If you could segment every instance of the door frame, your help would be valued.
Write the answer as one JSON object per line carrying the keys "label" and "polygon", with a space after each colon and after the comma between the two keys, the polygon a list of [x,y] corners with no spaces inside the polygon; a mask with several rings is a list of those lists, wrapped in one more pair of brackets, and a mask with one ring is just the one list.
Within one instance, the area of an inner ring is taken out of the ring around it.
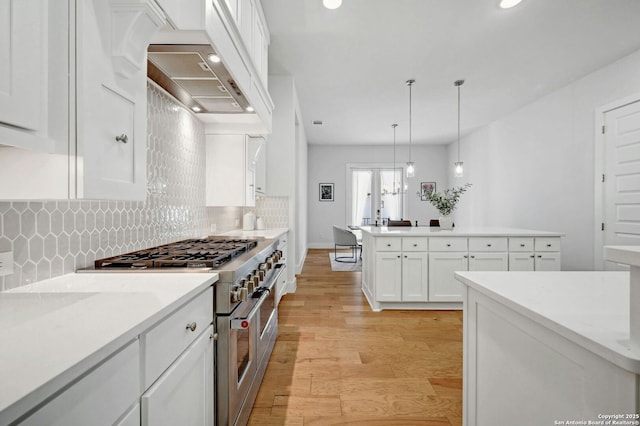
{"label": "door frame", "polygon": [[594,270],[604,270],[605,262],[603,258],[604,236],[604,231],[601,230],[601,226],[604,222],[604,194],[602,176],[605,171],[604,155],[605,151],[606,134],[602,132],[605,114],[611,111],[640,101],[640,92],[638,92],[596,108],[594,121],[595,125],[594,132],[595,136],[594,151],[594,226],[596,227],[594,235]]}

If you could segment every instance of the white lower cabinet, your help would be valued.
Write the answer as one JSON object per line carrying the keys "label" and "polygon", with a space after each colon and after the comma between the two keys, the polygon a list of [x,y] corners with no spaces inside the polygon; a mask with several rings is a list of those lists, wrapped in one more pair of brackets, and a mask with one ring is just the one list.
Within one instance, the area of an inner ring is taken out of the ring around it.
{"label": "white lower cabinet", "polygon": [[[140,395],[140,342],[136,339],[74,383],[29,417],[19,424],[23,426],[82,426],[86,425],[109,426],[116,424],[133,425],[138,425],[140,420],[139,415],[136,420],[134,412]],[[135,409],[129,411],[131,407]]]}
{"label": "white lower cabinet", "polygon": [[379,301],[387,301],[389,302],[402,300],[402,269],[401,252],[379,252],[375,254],[376,261],[375,265],[376,299]]}
{"label": "white lower cabinet", "polygon": [[115,425],[119,426],[140,426],[141,423],[140,405],[138,402],[124,417],[124,418]]}
{"label": "white lower cabinet", "polygon": [[212,425],[214,416],[214,353],[213,326],[209,326],[196,340],[160,377],[143,395],[141,399],[142,426],[205,425]]}
{"label": "white lower cabinet", "polygon": [[427,253],[417,252],[404,252],[402,255],[402,301],[416,301],[423,302],[428,300],[428,257]]}
{"label": "white lower cabinet", "polygon": [[559,271],[561,268],[560,243],[560,238],[556,237],[516,238],[509,238],[509,271]]}
{"label": "white lower cabinet", "polygon": [[[428,269],[427,238],[381,238],[376,242],[377,250],[375,257],[376,261],[376,267],[375,277],[376,287],[375,292],[377,301],[386,302],[426,302],[428,298]],[[395,251],[401,247],[403,251]]]}
{"label": "white lower cabinet", "polygon": [[454,277],[454,272],[459,271],[468,271],[468,256],[466,252],[431,252],[429,255],[429,301],[462,301],[462,285]]}
{"label": "white lower cabinet", "polygon": [[486,252],[484,253],[469,253],[469,271],[507,271],[509,258],[507,253],[498,253]]}

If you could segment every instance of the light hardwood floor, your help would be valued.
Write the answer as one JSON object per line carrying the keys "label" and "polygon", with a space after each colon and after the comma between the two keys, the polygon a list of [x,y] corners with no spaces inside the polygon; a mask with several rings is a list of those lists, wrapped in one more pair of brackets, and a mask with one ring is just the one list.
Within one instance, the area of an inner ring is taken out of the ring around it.
{"label": "light hardwood floor", "polygon": [[249,421],[249,425],[462,425],[462,311],[394,311],[372,312],[360,290],[360,272],[332,272],[327,250],[309,250],[302,274],[297,277],[297,293],[285,295],[279,306],[279,335]]}

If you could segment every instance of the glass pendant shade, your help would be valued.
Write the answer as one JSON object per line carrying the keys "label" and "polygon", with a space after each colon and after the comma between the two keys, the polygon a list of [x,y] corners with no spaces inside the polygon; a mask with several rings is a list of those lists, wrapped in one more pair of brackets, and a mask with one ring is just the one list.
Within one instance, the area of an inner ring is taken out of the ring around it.
{"label": "glass pendant shade", "polygon": [[406,177],[409,178],[414,177],[415,173],[415,169],[414,162],[407,162],[406,173]]}
{"label": "glass pendant shade", "polygon": [[457,162],[455,163],[454,164],[454,176],[457,177],[463,177],[464,175],[463,164],[465,163],[461,162]]}

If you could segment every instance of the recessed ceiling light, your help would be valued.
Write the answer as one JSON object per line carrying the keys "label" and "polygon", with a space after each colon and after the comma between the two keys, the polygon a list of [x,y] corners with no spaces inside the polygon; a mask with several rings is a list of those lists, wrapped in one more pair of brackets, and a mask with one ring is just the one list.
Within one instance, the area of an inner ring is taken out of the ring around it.
{"label": "recessed ceiling light", "polygon": [[247,106],[246,109],[247,112],[254,112],[254,108],[251,106]]}
{"label": "recessed ceiling light", "polygon": [[342,3],[342,0],[323,0],[323,5],[328,9],[336,9],[340,7]]}
{"label": "recessed ceiling light", "polygon": [[503,8],[511,8],[517,5],[522,1],[520,0],[501,0],[500,3],[500,7]]}
{"label": "recessed ceiling light", "polygon": [[195,112],[200,112],[201,110],[201,108],[197,106],[193,106],[192,109]]}
{"label": "recessed ceiling light", "polygon": [[221,60],[219,56],[213,53],[208,55],[208,60],[213,63],[219,63]]}

